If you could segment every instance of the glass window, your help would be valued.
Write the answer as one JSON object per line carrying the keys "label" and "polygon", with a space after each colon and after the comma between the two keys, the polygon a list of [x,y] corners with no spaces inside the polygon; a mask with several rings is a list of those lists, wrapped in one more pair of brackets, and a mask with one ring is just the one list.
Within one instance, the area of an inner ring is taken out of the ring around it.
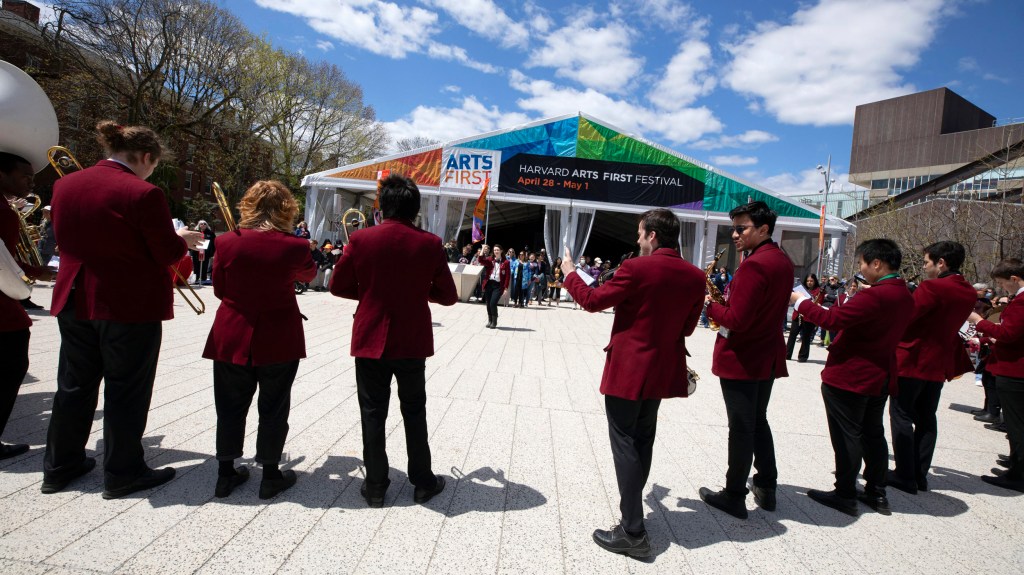
{"label": "glass window", "polygon": [[196,146],[193,144],[189,144],[187,149],[186,160],[187,163],[194,163],[194,158],[196,150]]}
{"label": "glass window", "polygon": [[184,190],[192,190],[193,172],[186,170],[184,180]]}
{"label": "glass window", "polygon": [[889,179],[878,179],[871,181],[871,189],[875,190],[882,189],[889,189]]}

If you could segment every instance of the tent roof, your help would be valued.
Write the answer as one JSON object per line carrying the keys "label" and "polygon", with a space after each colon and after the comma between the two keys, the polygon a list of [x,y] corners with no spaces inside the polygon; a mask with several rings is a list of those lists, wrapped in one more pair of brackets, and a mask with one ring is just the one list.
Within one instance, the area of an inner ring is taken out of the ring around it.
{"label": "tent roof", "polygon": [[[543,156],[571,157],[604,161],[668,166],[704,184],[703,211],[726,213],[734,207],[752,200],[765,200],[780,216],[807,220],[819,218],[819,213],[806,205],[697,160],[633,134],[628,134],[583,112],[539,120],[525,124],[348,165],[305,176],[302,183],[306,187],[330,187],[369,192],[375,190],[378,171],[385,170],[410,176],[426,194],[439,194],[442,150],[455,147],[502,151],[502,161],[521,153]],[[829,217],[827,227],[850,230],[853,226],[837,218]]]}

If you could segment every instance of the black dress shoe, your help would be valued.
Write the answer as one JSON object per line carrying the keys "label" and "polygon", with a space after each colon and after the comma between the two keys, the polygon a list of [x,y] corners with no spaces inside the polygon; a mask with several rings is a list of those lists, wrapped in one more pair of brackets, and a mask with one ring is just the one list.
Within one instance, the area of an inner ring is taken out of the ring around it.
{"label": "black dress shoe", "polygon": [[1012,465],[1012,464],[1009,460],[1003,459],[997,459],[996,464],[1001,467],[1009,469]]}
{"label": "black dress shoe", "polygon": [[617,525],[607,530],[596,529],[593,533],[593,539],[597,545],[611,552],[639,558],[649,557],[651,553],[650,542],[646,530],[637,536],[633,536],[625,532],[621,525]]}
{"label": "black dress shoe", "polygon": [[764,510],[772,512],[776,510],[777,502],[775,489],[763,488],[756,486],[751,483],[749,487],[754,497],[755,503]]}
{"label": "black dress shoe", "polygon": [[989,484],[1006,489],[1024,493],[1024,479],[1012,479],[1004,476],[982,476],[981,480]]}
{"label": "black dress shoe", "polygon": [[1006,433],[1007,429],[1005,423],[999,422],[987,424],[983,425],[987,429],[999,432]]}
{"label": "black dress shoe", "polygon": [[874,490],[870,491],[858,491],[857,499],[882,515],[891,515],[891,509],[886,495],[882,492]]}
{"label": "black dress shoe", "polygon": [[371,494],[366,482],[364,481],[360,488],[360,494],[366,501],[369,507],[374,508],[382,508],[386,492],[386,487],[382,490],[377,489]]}
{"label": "black dress shoe", "polygon": [[215,491],[215,497],[221,498],[226,497],[231,494],[234,489],[249,480],[250,474],[248,467],[241,466],[234,469],[235,473],[229,476],[220,476],[217,481]]}
{"label": "black dress shoe", "polygon": [[986,423],[996,423],[1000,421],[1000,417],[991,414],[987,412],[979,415],[975,415],[973,419],[979,421]]}
{"label": "black dress shoe", "polygon": [[835,490],[829,491],[825,491],[810,489],[806,492],[810,498],[819,503],[837,510],[848,515],[856,517],[858,515],[857,502],[856,498],[847,498],[839,496]]}
{"label": "black dress shoe", "polygon": [[20,300],[22,307],[27,310],[38,310],[43,309],[43,306],[34,303],[30,299],[26,298],[25,300]]}
{"label": "black dress shoe", "polygon": [[47,478],[44,473],[44,478],[41,487],[42,494],[53,494],[61,491],[75,479],[86,474],[96,466],[96,460],[92,457],[86,457],[79,465],[79,466],[66,474],[66,476],[58,478]]}
{"label": "black dress shoe", "polygon": [[918,493],[918,488],[917,481],[907,481],[890,469],[887,473],[886,481],[887,485],[913,495]]}
{"label": "black dress shoe", "polygon": [[984,408],[980,408],[978,409],[974,409],[970,410],[970,414],[973,415],[980,415],[988,413],[988,410]]}
{"label": "black dress shoe", "polygon": [[136,492],[152,488],[163,484],[171,480],[175,475],[175,469],[171,467],[166,467],[159,470],[149,469],[140,476],[128,483],[117,487],[106,487],[102,494],[103,499],[107,500],[120,498]]}
{"label": "black dress shoe", "polygon": [[444,477],[439,475],[435,475],[435,486],[431,489],[423,488],[417,486],[414,491],[414,502],[420,504],[425,503],[444,490],[446,482]]}
{"label": "black dress shoe", "polygon": [[0,460],[11,458],[26,453],[29,449],[29,445],[25,444],[4,444],[0,443]]}
{"label": "black dress shoe", "polygon": [[995,476],[1000,477],[1005,475],[1009,470],[1003,468],[995,467],[990,469],[990,473]]}
{"label": "black dress shoe", "polygon": [[709,505],[740,519],[747,519],[748,512],[745,506],[745,498],[734,495],[722,490],[718,492],[714,492],[705,487],[700,487],[699,492],[700,498]]}
{"label": "black dress shoe", "polygon": [[281,473],[280,478],[271,479],[263,478],[260,485],[259,498],[264,500],[272,498],[296,484],[297,478],[296,473],[292,470],[286,470]]}

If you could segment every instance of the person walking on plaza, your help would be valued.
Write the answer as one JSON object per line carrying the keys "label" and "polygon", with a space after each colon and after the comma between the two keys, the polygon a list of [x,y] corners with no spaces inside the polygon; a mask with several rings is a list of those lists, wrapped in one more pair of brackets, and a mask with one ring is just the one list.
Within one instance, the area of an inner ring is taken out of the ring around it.
{"label": "person walking on plaza", "polygon": [[[146,465],[142,440],[147,421],[162,336],[162,322],[173,318],[173,294],[168,266],[180,262],[188,248],[194,248],[204,239],[202,234],[184,229],[174,232],[164,191],[145,180],[153,174],[166,148],[151,129],[139,126],[121,126],[107,120],[97,125],[98,139],[109,159],[59,179],[54,185],[52,212],[56,237],[61,247],[61,266],[53,292],[51,315],[56,316],[61,338],[55,396],[47,434],[42,493],[56,493],[93,468],[96,461],[85,454],[97,404],[100,382],[104,380],[103,436],[104,454],[104,499],[114,499],[167,482],[176,474],[171,466],[156,471]],[[125,281],[125,270],[131,270],[131,281]]]}
{"label": "person walking on plaza", "polygon": [[597,288],[589,287],[595,282],[585,269],[575,270],[573,257],[567,247],[563,259],[564,287],[581,307],[591,313],[614,307],[615,313],[600,390],[604,396],[613,458],[620,497],[621,521],[608,530],[594,530],[593,539],[603,549],[636,557],[651,555],[650,541],[644,525],[642,494],[650,472],[659,406],[662,399],[687,395],[686,337],[693,333],[703,305],[705,273],[680,257],[678,247],[679,221],[669,209],[654,209],[642,214],[638,226],[638,243],[641,257],[626,260],[611,280]]}
{"label": "person walking on plaza", "polygon": [[413,180],[394,174],[382,180],[379,196],[384,220],[382,224],[354,232],[331,278],[330,290],[333,295],[359,301],[352,328],[351,353],[355,358],[357,390],[361,414],[364,462],[366,474],[361,493],[371,507],[382,507],[389,483],[385,424],[389,406],[392,376],[396,378],[407,446],[409,481],[415,486],[414,502],[425,503],[445,488],[445,478],[433,473],[426,421],[425,358],[434,354],[431,316],[428,301],[450,307],[459,300],[440,237],[418,228],[412,223],[420,210],[420,193]]}
{"label": "person walking on plaza", "polygon": [[[897,380],[896,348],[913,314],[913,298],[897,272],[902,262],[902,255],[896,243],[887,239],[871,239],[860,244],[854,253],[861,272],[870,286],[842,305],[826,309],[797,292],[790,294],[795,309],[812,323],[838,332],[836,342],[832,345],[823,371],[821,389],[831,441],[835,455],[835,489],[828,491],[809,489],[807,495],[817,502],[856,517],[858,499],[882,514],[890,514],[885,488],[888,463],[888,449],[883,422],[885,404],[889,395],[898,393]],[[857,478],[863,460],[865,488],[858,493]]]}
{"label": "person walking on plaza", "polygon": [[511,280],[511,273],[509,260],[502,258],[502,248],[501,244],[494,244],[491,255],[487,255],[487,245],[483,246],[477,262],[484,267],[482,275],[483,281],[483,299],[486,304],[488,315],[487,328],[493,329],[497,328],[498,312],[498,303],[503,294],[507,291]]}
{"label": "person walking on plaza", "polygon": [[214,361],[214,396],[217,416],[216,455],[219,465],[215,496],[225,497],[250,477],[248,467],[234,467],[235,459],[242,458],[247,416],[254,395],[259,388],[258,410],[259,414],[255,461],[264,468],[258,497],[268,500],[296,483],[296,474],[293,470],[280,471],[279,466],[288,430],[291,390],[301,358],[306,357],[302,317],[296,299],[293,282],[309,282],[318,271],[310,251],[310,242],[292,234],[292,225],[298,212],[298,205],[288,188],[276,181],[260,181],[248,189],[238,205],[240,217],[237,229],[218,237],[219,253],[214,265],[213,285],[215,294],[221,301],[202,356]]}
{"label": "person walking on plaza", "polygon": [[899,395],[894,397],[889,406],[890,422],[895,469],[888,474],[887,484],[911,494],[927,490],[927,477],[937,440],[937,424],[936,413],[944,382],[962,374],[953,372],[953,358],[963,353],[963,344],[958,332],[973,310],[977,299],[976,292],[959,271],[966,257],[962,244],[950,241],[941,241],[923,248],[923,274],[926,278],[913,293],[914,306],[912,319],[896,349]]}
{"label": "person walking on plaza", "polygon": [[[787,360],[792,360],[798,336],[802,342],[798,354],[798,362],[803,363],[809,360],[810,347],[819,327],[799,313],[794,309],[791,320],[787,346]],[[821,303],[822,295],[820,284],[815,274],[811,273],[805,277],[804,286],[811,295],[815,303]]]}
{"label": "person walking on plaza", "polygon": [[729,424],[728,463],[725,489],[716,492],[704,487],[699,489],[700,498],[710,505],[741,519],[748,517],[745,503],[748,476],[752,463],[756,470],[751,485],[756,503],[768,512],[776,509],[777,470],[772,432],[767,419],[767,410],[775,378],[788,376],[785,357],[786,343],[779,328],[779,320],[785,317],[789,304],[794,268],[792,261],[771,238],[778,215],[763,202],[756,201],[731,210],[733,240],[738,252],[748,252],[730,282],[731,296],[725,305],[714,303],[708,295],[707,315],[721,326],[715,341],[712,370],[720,379]]}
{"label": "person walking on plaza", "polygon": [[1001,290],[1014,296],[1000,316],[998,324],[984,319],[974,311],[968,320],[988,337],[993,339],[992,352],[988,360],[987,369],[994,377],[1010,444],[1009,457],[999,461],[1000,465],[1007,466],[1006,472],[993,468],[993,474],[980,477],[984,482],[1003,488],[1024,493],[1024,295],[1024,263],[1019,259],[1004,259],[989,273]]}
{"label": "person walking on plaza", "polygon": [[[31,319],[20,302],[0,292],[0,434],[4,430],[16,402],[20,387],[29,368],[29,348]],[[20,233],[20,217],[7,198],[23,198],[31,192],[35,170],[30,162],[14,154],[0,151],[0,194],[4,203],[0,208],[0,239],[12,256],[16,256]],[[30,266],[25,262],[18,263],[25,275],[34,279],[51,280],[54,274],[44,266],[48,260],[43,259],[43,267]],[[29,444],[0,444],[0,459],[5,459],[23,454],[29,450]]]}

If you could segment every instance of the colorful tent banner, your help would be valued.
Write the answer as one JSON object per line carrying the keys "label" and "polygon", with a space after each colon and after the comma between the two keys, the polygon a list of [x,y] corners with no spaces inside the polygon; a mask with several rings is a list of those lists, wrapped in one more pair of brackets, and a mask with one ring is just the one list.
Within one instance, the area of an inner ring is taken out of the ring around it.
{"label": "colorful tent banner", "polygon": [[485,150],[459,147],[443,148],[439,185],[441,189],[452,191],[456,190],[477,191],[485,181],[498,182],[502,152],[494,150]]}
{"label": "colorful tent banner", "polygon": [[441,163],[441,147],[416,154],[386,160],[328,174],[330,178],[354,179],[372,181],[377,180],[377,173],[386,170],[390,173],[403,175],[412,179],[420,186],[437,186]]}
{"label": "colorful tent banner", "polygon": [[490,178],[487,178],[484,183],[473,213],[472,240],[474,244],[485,239],[484,229],[486,214],[487,196],[491,182]]}

